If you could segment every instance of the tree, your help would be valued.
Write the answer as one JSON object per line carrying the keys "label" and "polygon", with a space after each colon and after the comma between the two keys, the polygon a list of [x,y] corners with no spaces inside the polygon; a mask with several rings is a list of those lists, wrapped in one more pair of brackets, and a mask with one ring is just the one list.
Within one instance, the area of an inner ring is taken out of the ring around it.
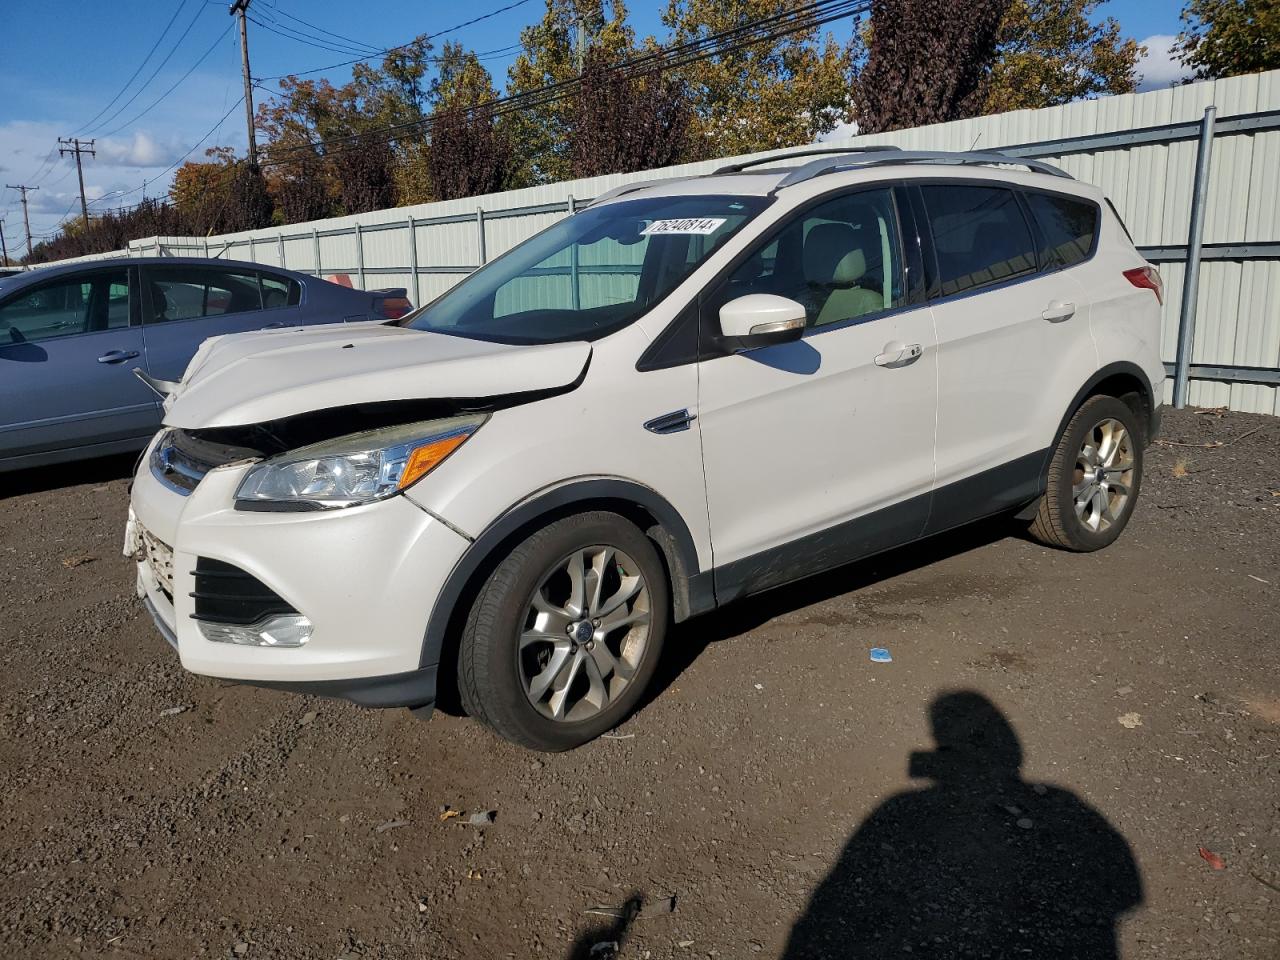
{"label": "tree", "polygon": [[632,76],[620,70],[611,70],[603,57],[593,51],[588,57],[576,99],[575,117],[571,133],[572,174],[579,177],[631,172],[668,165],[677,161],[686,151],[685,143],[692,116],[691,104],[683,81],[660,73]]}
{"label": "tree", "polygon": [[571,96],[555,98],[532,92],[551,85],[572,83],[579,75],[579,22],[582,26],[581,49],[584,61],[588,49],[608,64],[615,64],[635,52],[635,34],[627,24],[624,0],[610,0],[607,10],[602,0],[546,0],[546,12],[540,22],[521,31],[521,51],[508,70],[508,95],[533,97],[521,108],[507,113],[502,120],[503,132],[509,142],[521,145],[513,160],[509,186],[524,186],[567,179],[571,175],[572,163],[570,143],[575,99]]}
{"label": "tree", "polygon": [[948,121],[978,114],[983,104],[983,81],[996,52],[1000,27],[1012,0],[875,0],[870,19],[868,57],[855,85],[855,98],[860,132],[871,133]]}
{"label": "tree", "polygon": [[[688,159],[729,155],[809,143],[847,117],[850,75],[855,47],[842,47],[829,35],[822,39],[814,29],[743,45],[739,49],[683,66],[676,72],[692,93],[694,119]],[[680,45],[808,6],[803,0],[670,0],[663,18],[671,32],[670,44]]]}
{"label": "tree", "polygon": [[1055,106],[1088,97],[1132,92],[1137,84],[1136,64],[1145,50],[1135,40],[1122,38],[1118,21],[1109,17],[1095,24],[1091,17],[1103,0],[1013,0],[1000,26],[995,59],[986,82],[984,113]]}
{"label": "tree", "polygon": [[1213,79],[1280,68],[1280,0],[1189,0],[1181,15],[1183,28],[1173,49],[1183,63],[1192,68],[1196,79]]}
{"label": "tree", "polygon": [[430,94],[433,109],[430,126],[430,148],[425,158],[425,171],[434,198],[444,200],[499,191],[506,185],[511,154],[504,130],[497,123],[491,104],[498,96],[491,77],[474,54],[455,43],[446,43]]}

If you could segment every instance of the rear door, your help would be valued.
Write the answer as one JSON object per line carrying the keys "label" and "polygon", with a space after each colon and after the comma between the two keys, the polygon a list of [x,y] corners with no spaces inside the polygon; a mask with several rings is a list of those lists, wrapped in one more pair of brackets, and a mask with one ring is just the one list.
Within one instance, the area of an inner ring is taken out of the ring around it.
{"label": "rear door", "polygon": [[160,263],[140,267],[143,305],[143,331],[148,372],[156,379],[179,380],[200,343],[210,337],[265,328],[291,326],[300,323],[297,296],[291,291],[289,279],[244,268]]}
{"label": "rear door", "polygon": [[159,424],[159,408],[155,396],[131,372],[142,364],[143,344],[136,309],[136,286],[131,286],[131,267],[89,269],[17,291],[0,300],[0,459],[71,448],[101,446],[142,439],[153,433]]}
{"label": "rear door", "polygon": [[1059,421],[1075,392],[1096,369],[1097,359],[1088,318],[1090,296],[1071,269],[1064,269],[1049,247],[1020,188],[998,182],[968,180],[920,183],[917,196],[927,213],[933,257],[933,308],[938,334],[938,411],[935,494],[930,516],[929,533],[1025,503],[1038,493],[1045,460]]}

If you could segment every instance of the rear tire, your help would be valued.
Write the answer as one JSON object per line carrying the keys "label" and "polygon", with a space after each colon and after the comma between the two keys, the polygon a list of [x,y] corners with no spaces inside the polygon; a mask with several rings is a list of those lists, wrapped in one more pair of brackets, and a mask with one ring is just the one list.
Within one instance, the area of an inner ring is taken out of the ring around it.
{"label": "rear tire", "polygon": [[652,542],[637,528],[619,515],[600,511],[563,518],[532,534],[501,561],[482,587],[469,614],[459,647],[458,676],[461,698],[469,713],[510,741],[539,751],[563,751],[583,744],[617,725],[635,708],[657,668],[668,621],[669,593],[664,566]]}
{"label": "rear tire", "polygon": [[1092,552],[1114,543],[1129,521],[1141,489],[1145,436],[1131,407],[1115,397],[1098,395],[1088,398],[1072,417],[1057,444],[1048,472],[1047,487],[1028,532],[1043,544],[1078,552]]}

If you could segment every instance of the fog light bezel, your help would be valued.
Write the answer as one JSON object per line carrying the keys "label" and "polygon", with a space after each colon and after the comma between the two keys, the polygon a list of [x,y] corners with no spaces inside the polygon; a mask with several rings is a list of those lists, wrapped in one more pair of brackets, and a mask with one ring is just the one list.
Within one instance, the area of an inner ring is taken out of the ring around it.
{"label": "fog light bezel", "polygon": [[[314,625],[306,615],[298,613],[279,613],[265,616],[250,624],[239,624],[197,619],[197,626],[202,637],[209,642],[264,648],[295,649],[304,647],[314,633]],[[296,632],[282,637],[272,637],[270,631],[287,628]]]}

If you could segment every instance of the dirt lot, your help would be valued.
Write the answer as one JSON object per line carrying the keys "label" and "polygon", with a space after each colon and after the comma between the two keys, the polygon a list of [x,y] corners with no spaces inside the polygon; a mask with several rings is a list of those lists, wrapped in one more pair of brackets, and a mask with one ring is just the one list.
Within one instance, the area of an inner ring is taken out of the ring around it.
{"label": "dirt lot", "polygon": [[[438,714],[425,725],[405,711],[380,712],[187,676],[133,598],[131,566],[119,556],[128,461],[0,477],[0,947],[5,957],[606,958],[617,939],[622,957],[1111,956],[1113,930],[1124,958],[1280,958],[1280,419],[1190,412],[1167,415],[1165,441],[1151,450],[1136,520],[1115,547],[1088,557],[1048,551],[993,523],[831,574],[680,627],[655,697],[613,737],[566,755],[536,756],[503,743],[469,720]],[[632,921],[584,912],[595,905],[633,913]],[[869,647],[888,647],[893,663],[870,663]],[[469,826],[470,813],[492,810],[493,825]]]}

